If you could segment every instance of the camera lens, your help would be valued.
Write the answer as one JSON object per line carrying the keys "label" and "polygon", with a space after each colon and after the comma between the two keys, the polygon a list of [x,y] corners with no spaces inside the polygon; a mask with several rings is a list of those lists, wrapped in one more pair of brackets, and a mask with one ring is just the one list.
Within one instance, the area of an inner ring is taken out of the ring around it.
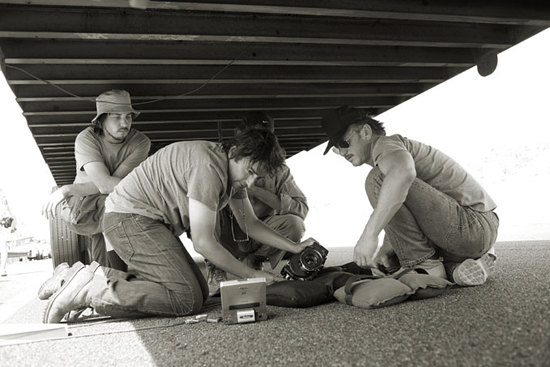
{"label": "camera lens", "polygon": [[318,269],[323,263],[321,253],[320,255],[317,251],[311,250],[309,251],[305,251],[302,253],[301,260],[301,265],[305,270],[309,271],[313,271]]}

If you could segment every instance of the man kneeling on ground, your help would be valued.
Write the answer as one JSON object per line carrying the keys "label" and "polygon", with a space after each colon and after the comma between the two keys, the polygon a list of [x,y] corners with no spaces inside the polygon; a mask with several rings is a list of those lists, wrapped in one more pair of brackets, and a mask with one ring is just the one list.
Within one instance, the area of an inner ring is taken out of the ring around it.
{"label": "man kneeling on ground", "polygon": [[215,234],[217,212],[229,203],[241,228],[246,228],[251,238],[292,253],[298,253],[313,243],[312,238],[297,244],[274,231],[256,217],[247,195],[247,187],[251,187],[257,179],[276,172],[284,163],[284,152],[280,147],[274,134],[268,130],[253,129],[240,134],[221,144],[202,141],[174,143],[160,150],[144,162],[121,181],[107,199],[103,226],[105,235],[123,261],[127,264],[132,274],[100,266],[96,262],[88,266],[77,265],[71,276],[51,298],[44,316],[44,323],[58,323],[69,311],[91,307],[100,315],[119,317],[139,317],[151,315],[182,316],[198,313],[209,294],[206,280],[178,237],[186,231],[191,231],[194,249],[217,266],[241,278],[263,277],[270,283],[283,279],[267,272],[250,268],[232,256],[218,241]]}
{"label": "man kneeling on ground", "polygon": [[[458,163],[442,152],[426,144],[398,135],[387,136],[383,123],[368,116],[365,110],[343,106],[325,115],[322,120],[322,126],[329,139],[324,155],[331,149],[354,166],[368,165],[372,167],[365,182],[365,189],[373,211],[354,249],[354,260],[360,267],[383,268],[389,270],[393,268],[418,269],[431,275],[449,279],[462,286],[471,286],[484,284],[492,270],[496,258],[491,252],[497,237],[499,218],[495,212],[496,204],[478,182]],[[386,235],[382,245],[378,250],[378,238],[383,229]]]}

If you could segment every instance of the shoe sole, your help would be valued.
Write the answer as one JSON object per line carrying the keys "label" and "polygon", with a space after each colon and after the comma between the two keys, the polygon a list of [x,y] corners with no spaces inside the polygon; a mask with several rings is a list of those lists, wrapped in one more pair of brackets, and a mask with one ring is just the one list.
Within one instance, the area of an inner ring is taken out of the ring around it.
{"label": "shoe sole", "polygon": [[456,284],[463,286],[475,286],[484,284],[489,276],[492,272],[494,266],[494,262],[487,253],[477,260],[471,259],[467,259],[458,266],[453,273],[453,279]]}
{"label": "shoe sole", "polygon": [[81,263],[76,263],[76,264],[72,266],[76,266],[76,268],[74,272],[71,276],[58,291],[53,294],[49,301],[43,316],[43,323],[47,324],[51,322],[48,321],[52,307],[59,295],[63,293],[63,292],[68,286],[78,273],[85,268],[85,265]]}
{"label": "shoe sole", "polygon": [[[60,283],[59,287],[55,287],[57,289],[61,288],[61,283],[67,272],[70,267],[67,263],[62,263],[57,266],[51,278],[46,281],[40,288],[38,292],[38,298],[42,300],[46,300],[50,298],[53,293],[49,288],[53,288],[51,285],[55,283]],[[62,273],[66,273],[62,276],[61,275]]]}

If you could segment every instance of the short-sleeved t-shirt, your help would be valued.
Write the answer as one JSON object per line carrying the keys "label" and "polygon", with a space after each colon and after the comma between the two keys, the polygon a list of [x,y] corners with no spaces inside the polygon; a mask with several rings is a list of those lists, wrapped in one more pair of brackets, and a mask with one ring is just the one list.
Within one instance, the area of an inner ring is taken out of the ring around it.
{"label": "short-sleeved t-shirt", "polygon": [[496,209],[496,204],[493,200],[478,182],[461,166],[451,158],[442,152],[428,145],[396,134],[397,135],[386,136],[380,137],[373,149],[373,157],[374,165],[377,166],[380,161],[389,155],[397,151],[408,151],[412,156],[415,163],[417,178],[425,182],[440,191],[455,199],[461,206],[468,207],[480,212],[486,212]]}
{"label": "short-sleeved t-shirt", "polygon": [[199,201],[215,212],[227,205],[229,197],[228,157],[219,144],[203,141],[190,141],[174,143],[162,148],[136,168],[120,182],[106,200],[106,212],[130,213],[142,215],[162,222],[168,225],[172,232],[179,237],[185,230],[190,228],[189,215],[189,198]]}
{"label": "short-sleeved t-shirt", "polygon": [[91,181],[84,169],[84,165],[91,162],[103,162],[108,169],[111,175],[116,171],[119,166],[123,164],[132,168],[136,167],[147,158],[150,148],[150,140],[143,133],[131,128],[126,138],[122,143],[111,143],[101,139],[99,135],[93,131],[93,127],[88,127],[79,134],[75,141],[75,157],[77,165],[77,174],[74,183],[86,183]]}

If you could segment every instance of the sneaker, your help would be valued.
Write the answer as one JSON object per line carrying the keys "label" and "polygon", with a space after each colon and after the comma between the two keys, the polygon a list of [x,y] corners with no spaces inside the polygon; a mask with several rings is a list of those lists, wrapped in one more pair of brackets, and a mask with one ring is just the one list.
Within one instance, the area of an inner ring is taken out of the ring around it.
{"label": "sneaker", "polygon": [[64,318],[66,314],[73,310],[78,310],[86,308],[91,304],[91,294],[89,291],[91,286],[95,271],[100,264],[94,263],[88,267],[77,263],[73,273],[64,283],[62,287],[51,297],[45,311],[43,321],[45,323],[58,323]]}
{"label": "sneaker", "polygon": [[43,283],[38,292],[38,298],[42,300],[49,299],[56,291],[60,289],[63,283],[63,279],[64,279],[68,272],[70,267],[69,267],[68,263],[64,262],[56,266],[53,273],[52,277],[51,277]]}
{"label": "sneaker", "polygon": [[478,259],[467,259],[457,266],[453,271],[453,279],[456,284],[463,286],[474,286],[484,284],[493,271],[496,258],[492,253],[487,253]]}
{"label": "sneaker", "polygon": [[4,277],[7,276],[7,272],[5,270],[1,272],[0,276]]}
{"label": "sneaker", "polygon": [[227,281],[227,273],[223,270],[217,267],[213,264],[207,260],[205,260],[206,265],[207,269],[207,281],[209,289],[209,296],[213,297],[214,296],[220,296],[220,283],[223,281]]}

